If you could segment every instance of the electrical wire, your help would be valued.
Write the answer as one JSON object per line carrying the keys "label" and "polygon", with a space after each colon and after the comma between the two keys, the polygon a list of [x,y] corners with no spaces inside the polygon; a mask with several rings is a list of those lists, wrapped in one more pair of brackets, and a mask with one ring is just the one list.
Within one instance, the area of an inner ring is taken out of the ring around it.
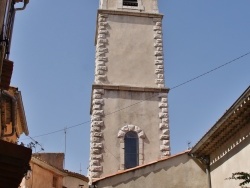
{"label": "electrical wire", "polygon": [[[210,70],[195,77],[177,85],[169,89],[172,90],[187,84],[200,78],[215,71],[232,63],[250,54],[250,51],[236,58],[225,63]],[[114,111],[107,114],[105,114],[105,117],[109,116],[116,113],[131,107],[137,105],[154,97],[158,96],[158,94],[154,95],[153,95],[143,100],[141,100],[132,104],[119,109]],[[57,133],[63,131],[65,131],[65,128],[61,129],[47,133],[35,136],[32,137],[35,138],[36,138],[45,136]],[[67,129],[71,129],[77,127],[91,122],[91,120],[89,120],[75,125],[69,126],[68,125]],[[30,136],[29,137],[32,139]]]}

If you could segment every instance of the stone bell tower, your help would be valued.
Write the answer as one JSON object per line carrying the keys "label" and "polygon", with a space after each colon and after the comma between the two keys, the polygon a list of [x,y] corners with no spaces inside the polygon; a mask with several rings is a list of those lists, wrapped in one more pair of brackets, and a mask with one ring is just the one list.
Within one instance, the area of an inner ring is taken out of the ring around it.
{"label": "stone bell tower", "polygon": [[113,174],[119,171],[131,168],[152,162],[166,156],[170,156],[168,109],[168,99],[167,95],[168,91],[164,84],[164,64],[162,30],[162,21],[163,15],[159,14],[158,9],[158,0],[100,0],[97,21],[96,34],[95,80],[92,87],[91,110],[91,136],[89,175],[90,178],[98,178]]}

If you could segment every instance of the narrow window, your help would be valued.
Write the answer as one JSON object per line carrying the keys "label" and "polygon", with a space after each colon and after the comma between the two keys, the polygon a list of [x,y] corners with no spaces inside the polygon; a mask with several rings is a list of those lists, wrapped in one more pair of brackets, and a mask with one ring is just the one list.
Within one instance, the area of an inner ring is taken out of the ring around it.
{"label": "narrow window", "polygon": [[53,176],[52,187],[55,188],[57,187],[57,177]]}
{"label": "narrow window", "polygon": [[138,6],[138,4],[137,0],[123,0],[123,6]]}
{"label": "narrow window", "polygon": [[139,147],[138,136],[136,132],[130,131],[125,134],[124,142],[125,144],[125,153],[124,151],[125,157],[125,169],[133,168],[134,167],[138,166],[138,159]]}

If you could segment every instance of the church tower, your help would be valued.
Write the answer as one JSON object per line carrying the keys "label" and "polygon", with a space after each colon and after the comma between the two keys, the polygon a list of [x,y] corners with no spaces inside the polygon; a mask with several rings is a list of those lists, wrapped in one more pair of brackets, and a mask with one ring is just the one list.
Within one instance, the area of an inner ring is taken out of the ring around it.
{"label": "church tower", "polygon": [[162,21],[163,15],[159,14],[158,9],[158,0],[100,0],[97,18],[96,35],[95,80],[92,87],[91,110],[91,133],[89,175],[90,178],[98,178],[113,174],[123,170],[146,164],[170,155],[168,110],[168,99],[167,94],[169,90],[164,86],[164,65],[162,33]]}

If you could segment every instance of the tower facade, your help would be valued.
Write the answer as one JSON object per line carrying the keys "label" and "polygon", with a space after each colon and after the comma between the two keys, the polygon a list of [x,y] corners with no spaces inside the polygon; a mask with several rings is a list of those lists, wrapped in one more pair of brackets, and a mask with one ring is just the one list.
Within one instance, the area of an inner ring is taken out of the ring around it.
{"label": "tower facade", "polygon": [[162,21],[163,15],[159,14],[158,9],[158,0],[100,0],[97,20],[96,35],[95,80],[92,87],[91,110],[91,134],[89,174],[89,178],[98,178],[119,172],[117,171],[128,169],[154,161],[166,156],[170,155],[168,109],[168,88],[165,88],[163,47],[162,30]]}

